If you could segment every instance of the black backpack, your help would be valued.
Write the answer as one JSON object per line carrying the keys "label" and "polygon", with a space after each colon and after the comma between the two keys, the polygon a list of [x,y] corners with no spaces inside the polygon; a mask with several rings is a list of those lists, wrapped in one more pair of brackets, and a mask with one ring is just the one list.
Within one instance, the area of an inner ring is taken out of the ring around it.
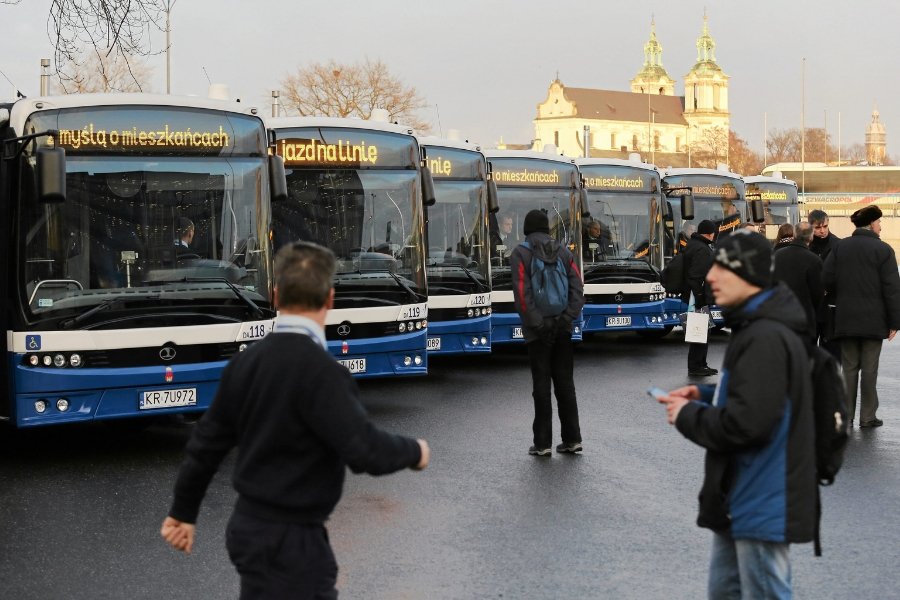
{"label": "black backpack", "polygon": [[[838,361],[827,351],[815,344],[808,347],[812,377],[817,481],[821,486],[827,486],[832,484],[843,463],[844,453],[849,436],[848,398],[844,381]],[[814,543],[816,557],[821,555],[821,547],[819,531],[819,523],[821,519],[821,503],[817,488],[817,510]]]}
{"label": "black backpack", "polygon": [[661,282],[663,286],[668,294],[681,294],[684,290],[685,279],[684,266],[684,253],[680,252],[673,257],[662,271],[661,276]]}

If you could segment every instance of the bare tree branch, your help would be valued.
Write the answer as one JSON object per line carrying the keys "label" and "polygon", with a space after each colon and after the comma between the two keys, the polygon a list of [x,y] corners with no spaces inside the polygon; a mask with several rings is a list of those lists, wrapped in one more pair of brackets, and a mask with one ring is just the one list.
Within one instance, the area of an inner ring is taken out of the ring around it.
{"label": "bare tree branch", "polygon": [[131,92],[149,91],[149,84],[152,74],[152,68],[140,57],[124,57],[115,50],[110,51],[93,47],[61,66],[58,71],[58,81],[51,86],[51,92],[56,93]]}
{"label": "bare tree branch", "polygon": [[328,116],[341,117],[356,116],[367,120],[376,108],[386,109],[390,116],[390,120],[407,124],[424,134],[430,130],[430,124],[419,118],[415,112],[425,107],[425,102],[414,87],[406,87],[400,79],[392,75],[383,61],[366,59],[363,63],[341,64],[333,60],[326,63],[315,63],[297,69],[296,73],[287,75],[280,83],[286,108],[302,116]]}
{"label": "bare tree branch", "polygon": [[[47,25],[48,36],[54,46],[54,59],[61,81],[65,80],[73,65],[78,65],[85,60],[84,48],[92,48],[97,56],[96,66],[103,74],[109,65],[100,56],[101,52],[108,58],[115,56],[116,65],[124,60],[125,70],[140,91],[145,83],[137,79],[145,67],[132,68],[129,63],[137,57],[144,57],[160,53],[152,50],[150,37],[153,31],[163,31],[167,7],[167,0],[52,0]],[[17,3],[19,0],[0,0],[5,3]],[[106,78],[110,81],[119,76],[118,72],[114,77]],[[123,87],[118,81],[116,87]]]}

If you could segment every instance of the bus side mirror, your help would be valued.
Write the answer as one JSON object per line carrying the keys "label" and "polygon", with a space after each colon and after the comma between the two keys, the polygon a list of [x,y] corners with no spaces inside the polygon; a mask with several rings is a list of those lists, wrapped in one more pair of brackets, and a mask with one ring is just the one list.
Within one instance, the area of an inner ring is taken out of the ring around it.
{"label": "bus side mirror", "polygon": [[66,160],[64,148],[56,147],[42,147],[36,151],[36,170],[38,199],[40,203],[64,203],[66,199]]}
{"label": "bus side mirror", "polygon": [[269,155],[268,160],[271,200],[274,202],[283,201],[288,199],[288,194],[284,161],[282,157],[277,155]]}
{"label": "bus side mirror", "polygon": [[762,199],[754,199],[750,201],[750,206],[751,218],[754,223],[761,223],[765,221],[765,210]]}
{"label": "bus side mirror", "polygon": [[581,215],[583,219],[591,217],[590,216],[588,197],[588,193],[584,188],[580,188],[580,209]]}
{"label": "bus side mirror", "polygon": [[499,195],[496,183],[492,178],[487,183],[487,202],[488,212],[495,215],[499,210]]}
{"label": "bus side mirror", "polygon": [[694,217],[694,199],[691,191],[685,191],[681,197],[681,215],[683,220],[692,220]]}
{"label": "bus side mirror", "polygon": [[434,182],[430,169],[427,165],[422,167],[421,179],[423,194],[423,206],[433,206],[436,202],[436,198]]}

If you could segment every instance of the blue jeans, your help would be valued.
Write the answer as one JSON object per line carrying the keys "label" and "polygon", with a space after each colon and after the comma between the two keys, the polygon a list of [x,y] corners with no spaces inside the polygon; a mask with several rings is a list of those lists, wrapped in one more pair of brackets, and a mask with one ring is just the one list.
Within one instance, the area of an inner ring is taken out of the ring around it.
{"label": "blue jeans", "polygon": [[714,533],[708,584],[708,600],[731,600],[790,599],[792,595],[789,544],[744,539],[736,540],[725,534]]}

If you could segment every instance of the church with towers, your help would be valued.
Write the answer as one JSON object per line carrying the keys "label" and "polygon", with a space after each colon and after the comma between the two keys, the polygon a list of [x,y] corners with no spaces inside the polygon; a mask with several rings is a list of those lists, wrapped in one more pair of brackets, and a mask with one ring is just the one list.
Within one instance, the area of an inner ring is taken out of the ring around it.
{"label": "church with towers", "polygon": [[684,96],[676,96],[675,83],[663,65],[661,45],[656,37],[655,22],[651,22],[650,38],[645,45],[643,66],[631,81],[629,92],[586,88],[566,87],[558,77],[550,84],[546,99],[537,105],[537,115],[533,122],[535,130],[534,149],[553,143],[561,153],[571,157],[627,158],[630,153],[640,153],[643,160],[665,166],[713,166],[717,162],[727,162],[727,147],[730,116],[728,105],[728,77],[716,61],[714,40],[709,31],[708,17],[704,15],[702,31],[696,42],[698,60],[684,77]]}

